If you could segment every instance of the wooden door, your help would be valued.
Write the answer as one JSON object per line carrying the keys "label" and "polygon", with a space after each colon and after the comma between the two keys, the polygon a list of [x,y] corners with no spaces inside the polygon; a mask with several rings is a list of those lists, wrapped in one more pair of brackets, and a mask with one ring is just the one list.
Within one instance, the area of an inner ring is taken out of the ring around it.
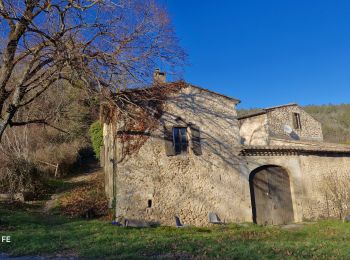
{"label": "wooden door", "polygon": [[273,225],[286,224],[294,221],[294,216],[291,195],[289,177],[287,172],[283,168],[276,166],[266,166],[258,168],[256,171],[252,172],[250,181],[252,201],[253,219],[255,223],[265,225]]}

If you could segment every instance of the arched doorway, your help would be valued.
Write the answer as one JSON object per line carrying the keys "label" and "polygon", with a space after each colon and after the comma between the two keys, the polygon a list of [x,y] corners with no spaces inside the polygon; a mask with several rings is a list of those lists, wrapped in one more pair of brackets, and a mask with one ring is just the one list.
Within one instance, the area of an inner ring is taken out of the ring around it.
{"label": "arched doorway", "polygon": [[249,179],[253,214],[253,221],[258,224],[267,225],[277,225],[290,223],[294,221],[293,205],[292,202],[290,185],[289,176],[286,170],[281,167],[273,165],[266,165],[258,168],[251,172]]}

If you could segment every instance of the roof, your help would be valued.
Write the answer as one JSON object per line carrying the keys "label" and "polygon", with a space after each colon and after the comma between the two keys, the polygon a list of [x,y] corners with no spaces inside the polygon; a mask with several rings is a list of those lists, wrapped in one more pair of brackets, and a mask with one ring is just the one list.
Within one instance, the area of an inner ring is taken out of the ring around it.
{"label": "roof", "polygon": [[261,115],[268,113],[268,112],[273,110],[290,106],[298,106],[298,104],[294,103],[289,103],[287,104],[276,106],[265,108],[264,108],[259,111],[242,116],[238,117],[238,120],[240,120],[244,119]]}
{"label": "roof", "polygon": [[233,101],[237,103],[236,104],[240,103],[241,101],[241,100],[231,97],[224,95],[220,93],[215,92],[205,88],[197,86],[190,84],[188,84],[189,86],[205,91],[215,95],[217,95]]}
{"label": "roof", "polygon": [[280,105],[266,108],[263,110],[271,111],[269,110],[274,110],[280,108],[291,106],[298,106],[298,104],[294,103],[290,103],[282,105]]}
{"label": "roof", "polygon": [[224,95],[220,93],[215,92],[211,90],[194,85],[191,84],[184,81],[174,81],[176,82],[171,82],[163,83],[151,86],[139,88],[127,89],[120,92],[134,92],[151,90],[153,88],[176,88],[176,87],[180,88],[191,87],[196,88],[209,93],[228,99],[236,103],[237,104],[241,102],[240,100],[235,98]]}
{"label": "roof", "polygon": [[242,116],[238,117],[238,120],[242,120],[248,118],[257,116],[262,115],[267,113],[267,111],[263,110],[260,111],[252,113]]}
{"label": "roof", "polygon": [[286,154],[290,155],[311,154],[321,155],[324,154],[339,154],[350,155],[350,145],[345,145],[329,143],[305,143],[302,145],[295,146],[291,145],[259,146],[243,146],[240,152],[240,155],[245,156],[279,155]]}

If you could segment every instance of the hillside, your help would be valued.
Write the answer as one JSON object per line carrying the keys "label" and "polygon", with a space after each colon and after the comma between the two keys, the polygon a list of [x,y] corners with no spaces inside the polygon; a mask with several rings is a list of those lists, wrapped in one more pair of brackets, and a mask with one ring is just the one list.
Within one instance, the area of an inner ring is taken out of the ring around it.
{"label": "hillside", "polygon": [[[322,124],[324,139],[327,142],[346,143],[350,144],[350,104],[343,104],[339,105],[322,105],[318,106],[314,105],[305,106],[304,109]],[[259,109],[244,109],[238,110],[238,115],[241,116],[252,112],[259,111]]]}

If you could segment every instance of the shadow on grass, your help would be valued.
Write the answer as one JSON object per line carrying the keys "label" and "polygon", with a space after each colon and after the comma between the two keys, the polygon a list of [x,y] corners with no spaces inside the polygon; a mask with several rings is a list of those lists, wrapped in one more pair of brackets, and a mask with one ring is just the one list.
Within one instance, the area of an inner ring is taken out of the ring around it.
{"label": "shadow on grass", "polygon": [[6,245],[0,245],[0,252],[5,252],[14,255],[42,255],[64,253],[89,259],[148,258],[172,258],[176,259],[207,258],[217,257],[222,258],[237,258],[252,259],[265,258],[282,259],[289,256],[296,258],[346,258],[350,253],[348,242],[350,238],[350,225],[339,221],[324,221],[308,225],[296,230],[286,230],[279,227],[263,227],[251,224],[240,225],[236,224],[201,228],[195,227],[189,227],[180,229],[172,227],[142,228],[124,228],[116,227],[105,221],[95,220],[70,219],[60,216],[50,216],[32,212],[24,208],[16,209],[0,204],[0,218],[7,226],[11,226],[16,229],[6,231],[6,235],[10,235],[12,242]]}

